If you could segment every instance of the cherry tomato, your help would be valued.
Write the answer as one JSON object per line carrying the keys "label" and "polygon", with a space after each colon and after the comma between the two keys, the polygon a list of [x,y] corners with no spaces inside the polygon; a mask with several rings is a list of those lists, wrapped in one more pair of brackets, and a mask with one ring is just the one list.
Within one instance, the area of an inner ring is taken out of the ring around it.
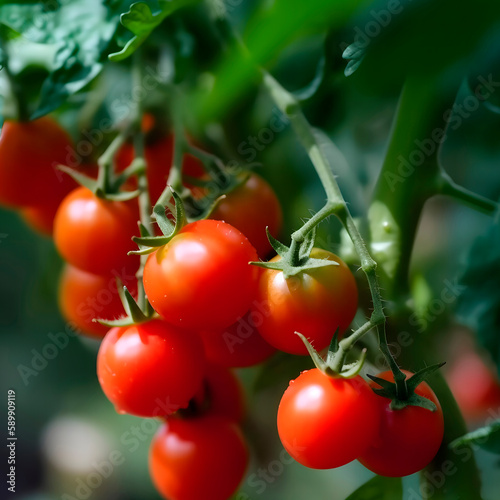
{"label": "cherry tomato", "polygon": [[138,256],[128,256],[127,252],[137,249],[136,244],[130,239],[138,232],[137,225],[138,216],[136,199],[129,202],[108,201],[98,198],[89,190],[83,187],[79,187],[70,193],[62,202],[57,212],[54,224],[54,238],[56,247],[65,260],[71,264],[83,270],[97,274],[110,274],[113,270],[118,271],[124,267],[134,270],[138,269]]}
{"label": "cherry tomato", "polygon": [[246,182],[227,194],[225,199],[221,201],[211,216],[211,218],[225,221],[238,229],[245,234],[255,248],[260,257],[266,258],[272,250],[266,234],[266,226],[274,237],[278,239],[282,226],[282,213],[281,206],[273,189],[263,178],[253,172]]}
{"label": "cherry tomato", "polygon": [[255,365],[267,359],[276,352],[276,349],[268,344],[261,336],[256,327],[261,320],[261,315],[257,316],[256,313],[247,313],[243,318],[221,331],[202,331],[200,334],[204,344],[206,357],[210,362],[227,367],[247,367]]}
{"label": "cherry tomato", "polygon": [[371,445],[379,430],[380,414],[375,395],[365,381],[359,376],[350,379],[330,378],[317,369],[313,369],[301,373],[297,379],[291,381],[280,402],[277,419],[279,436],[284,447],[293,458],[304,466],[317,469],[325,469],[339,467],[348,463],[360,456]]}
{"label": "cherry tomato", "polygon": [[500,407],[500,382],[493,371],[485,363],[478,354],[472,351],[463,354],[456,360],[447,373],[446,377],[452,392],[463,415],[468,422],[477,422],[487,416],[489,410],[497,411]]}
{"label": "cherry tomato", "polygon": [[52,236],[55,215],[59,206],[59,203],[53,206],[37,207],[28,207],[21,210],[21,215],[27,225],[39,233],[46,236]]}
{"label": "cherry tomato", "polygon": [[126,413],[144,417],[167,416],[181,408],[185,408],[201,386],[204,374],[205,366],[202,342],[196,334],[188,331],[182,331],[160,320],[153,320],[141,324],[111,329],[102,340],[97,359],[97,372],[100,385],[108,398],[115,406],[119,413]]}
{"label": "cherry tomato", "polygon": [[211,220],[201,220],[187,225],[166,245],[160,248],[148,257],[144,271],[144,285],[146,293],[154,309],[168,321],[179,326],[198,330],[224,328],[230,325],[247,312],[254,298],[259,274],[259,269],[248,263],[257,259],[256,251],[242,233],[224,222]]}
{"label": "cherry tomato", "polygon": [[210,363],[207,364],[204,382],[202,387],[195,397],[197,403],[201,410],[212,415],[222,415],[237,423],[241,423],[245,414],[245,402],[243,388],[240,381],[234,372],[224,367]]}
{"label": "cherry tomato", "polygon": [[[285,352],[293,354],[308,354],[302,341],[294,332],[298,331],[306,337],[318,351],[328,346],[337,328],[340,328],[340,335],[346,330],[353,319],[357,310],[358,294],[355,279],[348,267],[340,258],[328,251],[315,248],[311,253],[311,258],[328,259],[339,263],[339,266],[330,266],[309,270],[291,278],[286,279],[281,271],[266,269],[262,272],[253,311],[264,311],[262,323],[258,328],[261,335],[268,343]],[[276,256],[271,262],[278,261],[282,257]]]}
{"label": "cherry tomato", "polygon": [[[116,279],[114,275],[105,276],[88,273],[70,265],[66,265],[61,276],[59,286],[59,307],[64,317],[84,333],[102,338],[110,328],[92,320],[99,318],[104,319],[116,319],[126,314],[117,291]],[[134,275],[130,273],[124,268],[118,275],[123,284],[127,286],[133,297],[137,292],[137,282]]]}
{"label": "cherry tomato", "polygon": [[0,203],[13,207],[41,206],[50,205],[56,200],[60,200],[77,185],[68,175],[63,173],[56,168],[59,164],[66,164],[72,156],[73,148],[70,136],[52,118],[44,117],[31,122],[17,122],[6,120],[2,128],[0,138]]}
{"label": "cherry tomato", "polygon": [[228,500],[238,487],[244,476],[248,462],[248,453],[247,446],[241,433],[236,424],[221,416],[208,415],[198,418],[183,419],[171,418],[159,429],[152,442],[149,459],[149,469],[152,480],[160,494],[167,500]]}
{"label": "cherry tomato", "polygon": [[[442,409],[436,396],[427,383],[423,382],[417,387],[415,393],[432,401],[438,409],[434,412],[420,407],[408,406],[400,410],[391,410],[390,405],[390,399],[379,396],[376,397],[379,410],[382,416],[379,434],[368,449],[359,455],[358,459],[365,467],[379,475],[391,477],[401,477],[415,473],[421,470],[431,462],[440,447],[444,432],[444,423]],[[387,380],[394,381],[393,372],[387,371],[376,376]],[[370,386],[379,388],[378,384],[372,382]],[[404,371],[408,377],[413,373]]]}

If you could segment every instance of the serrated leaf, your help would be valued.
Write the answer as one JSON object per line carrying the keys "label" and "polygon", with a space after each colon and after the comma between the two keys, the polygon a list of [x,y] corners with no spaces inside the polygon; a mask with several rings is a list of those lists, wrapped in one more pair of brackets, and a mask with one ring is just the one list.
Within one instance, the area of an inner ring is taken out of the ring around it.
{"label": "serrated leaf", "polygon": [[359,488],[345,500],[398,500],[403,498],[403,487],[401,478],[389,478],[380,476],[376,476],[370,480]]}
{"label": "serrated leaf", "polygon": [[451,292],[458,295],[456,312],[459,320],[473,329],[477,337],[478,342],[490,355],[495,363],[500,375],[500,288],[498,284],[498,276],[500,276],[500,225],[498,215],[487,231],[476,239],[471,246],[464,266],[457,282]]}
{"label": "serrated leaf", "polygon": [[196,1],[197,0],[160,0],[160,12],[153,13],[150,8],[146,3],[140,2],[132,4],[129,11],[121,15],[121,23],[136,36],[130,39],[121,51],[109,54],[108,58],[113,61],[120,61],[127,58],[135,52],[146,40],[154,29],[168,16],[178,9]]}
{"label": "serrated leaf", "polygon": [[23,4],[8,4],[0,6],[0,23],[5,24],[31,42],[38,44],[48,44],[56,49],[50,72],[41,87],[40,101],[31,118],[37,118],[59,107],[70,96],[79,91],[100,73],[104,56],[119,23],[119,15],[126,1],[122,0],[112,4],[104,3],[99,0],[73,0],[69,2],[53,2],[49,9],[44,2],[35,2]]}
{"label": "serrated leaf", "polygon": [[487,426],[477,429],[453,441],[450,445],[450,447],[455,448],[466,445],[476,445],[492,453],[500,454],[500,419]]}

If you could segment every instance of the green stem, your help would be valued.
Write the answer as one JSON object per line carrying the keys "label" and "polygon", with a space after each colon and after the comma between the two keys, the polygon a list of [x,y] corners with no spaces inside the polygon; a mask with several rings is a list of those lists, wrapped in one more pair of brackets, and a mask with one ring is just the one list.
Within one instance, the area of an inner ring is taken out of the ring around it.
{"label": "green stem", "polygon": [[0,31],[0,49],[4,52],[3,66],[3,70],[5,73],[14,109],[14,116],[10,117],[6,116],[5,109],[3,113],[4,118],[14,118],[20,121],[29,121],[29,111],[27,105],[27,101],[22,94],[22,87],[18,82],[16,78],[11,72],[9,62],[9,54],[8,45]]}
{"label": "green stem", "polygon": [[462,203],[471,207],[476,210],[488,215],[492,215],[498,210],[498,203],[495,202],[487,198],[473,192],[461,186],[456,184],[446,172],[441,171],[438,181],[438,193],[449,196]]}
{"label": "green stem", "polygon": [[[378,328],[386,322],[383,308],[379,282],[376,272],[377,264],[371,256],[363,239],[357,228],[346,204],[334,175],[329,161],[317,139],[311,126],[303,114],[298,103],[271,75],[264,73],[263,83],[278,107],[288,118],[297,136],[306,150],[318,174],[327,195],[327,201],[324,207],[318,212],[298,230],[292,234],[292,249],[298,247],[305,237],[313,228],[330,215],[336,215],[345,227],[361,260],[361,267],[365,274],[371,291],[373,304],[373,312],[368,323],[359,329],[352,335],[353,339],[347,343],[349,351],[353,344],[374,327],[378,329],[380,348],[395,371],[396,381],[406,379],[397,366],[388,347],[384,329]],[[338,371],[340,371],[347,352],[338,355],[335,359]]]}
{"label": "green stem", "polygon": [[[151,214],[151,202],[149,194],[149,189],[146,171],[144,136],[141,127],[141,123],[143,112],[141,100],[138,100],[135,105],[133,123],[135,128],[134,141],[134,150],[135,156],[134,163],[141,163],[144,167],[138,176],[138,187],[140,191],[139,198],[140,223],[145,227],[149,234],[153,234],[153,230]],[[140,260],[140,266],[136,274],[138,285],[138,303],[143,312],[147,310],[147,300],[144,289],[143,280],[144,267],[148,257],[147,255],[141,255]],[[138,88],[142,85],[143,69],[143,64],[141,58],[141,49],[134,54],[134,60],[132,76],[132,82],[133,88]]]}
{"label": "green stem", "polygon": [[[439,183],[443,184],[438,160],[439,142],[434,140],[447,127],[443,117],[453,104],[453,100],[441,97],[436,81],[409,78],[403,88],[387,153],[369,212],[372,247],[390,249],[385,261],[382,251],[378,259],[386,297],[391,302],[398,305],[390,316],[387,325],[389,339],[396,341],[400,332],[411,332],[415,328],[409,323],[413,312],[407,305],[407,299],[410,295],[408,278],[412,251],[420,217],[426,201],[437,193]],[[466,433],[465,425],[451,393],[440,373],[436,372],[428,379],[444,410],[445,434],[441,450],[433,461],[421,474],[423,497],[434,500],[462,498],[473,500],[480,498],[479,478],[472,453],[469,449],[468,460],[464,460],[448,448],[448,444],[455,438]],[[433,363],[429,331],[427,335],[415,335],[410,349],[403,349],[399,361],[411,369],[420,369],[423,363]],[[410,160],[421,157],[419,145],[426,143],[430,152],[418,166]],[[445,467],[453,467],[453,474],[448,477],[443,472]],[[437,487],[433,480],[438,474],[440,478],[440,483]],[[461,199],[463,199],[463,190],[459,188]],[[384,229],[388,226],[392,229],[389,233]],[[434,141],[433,149],[429,141]]]}

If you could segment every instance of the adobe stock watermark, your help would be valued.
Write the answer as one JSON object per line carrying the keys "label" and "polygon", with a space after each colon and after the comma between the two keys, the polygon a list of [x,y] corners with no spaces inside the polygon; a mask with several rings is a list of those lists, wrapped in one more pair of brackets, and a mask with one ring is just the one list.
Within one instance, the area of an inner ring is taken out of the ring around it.
{"label": "adobe stock watermark", "polygon": [[[161,71],[148,66],[144,71],[140,82],[132,87],[130,92],[114,99],[109,105],[110,113],[114,118],[106,117],[100,119],[96,127],[91,129],[81,131],[81,137],[74,147],[66,146],[66,157],[63,165],[72,168],[76,168],[83,163],[85,159],[90,157],[93,151],[101,145],[109,134],[116,130],[116,122],[124,122],[128,120],[135,111],[137,104],[144,101],[155,89],[172,76],[171,71]],[[58,164],[56,163],[52,165],[60,182],[64,179],[65,174],[57,168]]]}
{"label": "adobe stock watermark", "polygon": [[[103,460],[89,464],[89,473],[74,479],[74,490],[71,494],[65,493],[61,496],[61,500],[86,500],[92,497],[93,493],[105,483],[122,465],[126,463],[128,456],[134,453],[142,447],[144,443],[149,443],[152,437],[163,423],[162,421],[154,418],[142,418],[137,424],[131,425],[129,429],[123,432],[120,436],[119,441],[121,445],[121,449],[115,449],[109,453],[107,457]],[[158,398],[155,402],[157,406],[154,412],[154,417],[160,417],[174,413],[180,406],[174,405],[168,399],[164,401]]]}
{"label": "adobe stock watermark", "polygon": [[406,157],[399,155],[397,159],[398,164],[396,173],[390,172],[384,172],[384,179],[387,183],[391,191],[394,192],[398,184],[405,182],[415,171],[419,167],[423,165],[428,158],[432,156],[448,137],[446,130],[454,131],[461,127],[464,120],[468,118],[479,109],[481,103],[489,99],[494,92],[500,87],[500,81],[495,81],[491,72],[487,77],[481,76],[477,76],[477,83],[473,89],[472,94],[468,95],[459,103],[454,103],[452,107],[445,111],[442,116],[443,120],[446,125],[443,127],[437,127],[431,132],[430,136],[421,140],[417,139],[414,140],[415,148]]}
{"label": "adobe stock watermark", "polygon": [[259,130],[256,135],[249,136],[237,146],[237,151],[246,162],[250,163],[254,161],[258,154],[260,152],[264,151],[274,140],[277,134],[281,133],[286,128],[289,123],[289,119],[277,108],[275,106],[272,110],[272,114],[267,127],[264,127]]}
{"label": "adobe stock watermark", "polygon": [[123,448],[113,450],[102,460],[92,462],[89,466],[89,473],[74,479],[74,490],[71,494],[65,493],[61,496],[61,500],[86,500],[92,497],[93,493],[105,483],[127,460],[127,456],[133,453],[139,449],[143,443],[148,442],[160,426],[162,422],[152,419],[142,419],[138,425],[132,425],[129,429],[122,433],[119,440]]}
{"label": "adobe stock watermark", "polygon": [[[68,347],[71,338],[77,337],[80,335],[85,335],[77,326],[74,322],[70,321],[65,326],[64,331],[55,333],[51,332],[47,334],[48,341],[39,349],[31,349],[31,359],[25,364],[18,364],[17,370],[25,386],[28,385],[33,377],[37,377],[42,371],[46,369],[50,362],[58,357],[60,353]],[[116,281],[117,276],[123,283],[136,278],[129,274],[125,267],[118,271],[114,270],[109,280],[106,287],[100,290],[95,297],[88,297],[79,304],[76,309],[78,315],[85,320],[91,320],[99,315],[113,300],[118,293]]]}
{"label": "adobe stock watermark", "polygon": [[[388,0],[385,8],[377,10],[372,9],[369,14],[371,19],[361,28],[357,25],[354,29],[354,36],[353,43],[361,50],[366,49],[370,44],[373,39],[380,35],[383,29],[389,25],[395,17],[403,12],[404,8],[404,3],[408,3],[412,1],[403,2],[402,0]],[[343,52],[350,44],[343,42],[339,45]]]}
{"label": "adobe stock watermark", "polygon": [[[428,328],[430,324],[446,311],[449,306],[457,300],[460,295],[466,288],[464,285],[459,285],[457,277],[452,281],[445,279],[439,296],[432,299],[427,306],[426,311],[422,313],[413,312],[409,318],[409,324],[415,328],[418,334],[424,333]],[[397,358],[401,353],[403,349],[411,346],[415,340],[414,334],[407,331],[400,331],[389,345],[392,355]],[[385,364],[385,357],[380,351],[375,361],[379,366]]]}
{"label": "adobe stock watermark", "polygon": [[[294,460],[289,452],[283,448],[276,459],[272,460],[264,467],[259,467],[256,471],[251,473],[245,482],[245,485],[252,489],[256,495],[262,495],[267,489],[271,485],[283,474],[287,466],[293,463]],[[247,493],[240,492],[235,496],[234,500],[251,500],[252,497]],[[304,451],[304,447],[298,446],[295,441],[291,446],[292,453]]]}

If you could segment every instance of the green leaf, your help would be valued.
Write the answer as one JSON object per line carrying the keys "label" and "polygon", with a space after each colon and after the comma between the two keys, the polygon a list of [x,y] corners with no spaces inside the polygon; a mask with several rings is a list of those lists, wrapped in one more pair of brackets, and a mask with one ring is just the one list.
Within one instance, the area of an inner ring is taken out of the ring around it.
{"label": "green leaf", "polygon": [[24,4],[8,4],[0,6],[0,23],[6,25],[27,40],[36,44],[46,44],[55,48],[55,54],[50,73],[41,86],[40,100],[37,108],[32,115],[33,120],[55,109],[65,102],[68,97],[79,91],[100,73],[104,59],[119,23],[119,15],[127,1],[105,2],[98,0],[73,0],[69,2],[52,2],[49,8],[44,1]]}
{"label": "green leaf", "polygon": [[500,420],[498,420],[487,426],[473,431],[453,441],[449,447],[456,448],[466,445],[476,445],[492,453],[500,454]]}
{"label": "green leaf", "polygon": [[135,52],[145,41],[156,27],[167,17],[178,9],[196,1],[194,0],[160,0],[160,11],[153,14],[150,8],[146,3],[140,2],[132,4],[129,11],[121,15],[121,23],[136,36],[130,39],[121,51],[109,54],[109,59],[113,61],[119,61],[127,58]]}
{"label": "green leaf", "polygon": [[500,226],[498,216],[486,232],[476,239],[469,250],[465,264],[454,290],[459,294],[456,313],[460,321],[471,327],[475,332],[479,343],[490,354],[497,366],[498,373],[500,374],[500,288],[498,284],[498,276],[500,276]]}
{"label": "green leaf", "polygon": [[376,476],[370,480],[359,488],[345,500],[398,500],[403,498],[403,490],[401,478],[389,478],[380,476]]}

